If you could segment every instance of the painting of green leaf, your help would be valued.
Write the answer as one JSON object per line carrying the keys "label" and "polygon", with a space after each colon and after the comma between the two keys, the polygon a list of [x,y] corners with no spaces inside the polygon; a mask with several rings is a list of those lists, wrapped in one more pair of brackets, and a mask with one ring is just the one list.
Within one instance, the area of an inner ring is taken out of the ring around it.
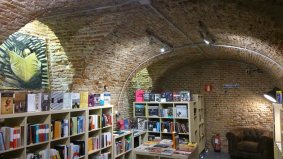
{"label": "painting of green leaf", "polygon": [[16,32],[8,37],[0,47],[0,89],[45,89],[49,87],[48,70],[48,66],[46,52],[46,45],[45,40],[37,37]]}

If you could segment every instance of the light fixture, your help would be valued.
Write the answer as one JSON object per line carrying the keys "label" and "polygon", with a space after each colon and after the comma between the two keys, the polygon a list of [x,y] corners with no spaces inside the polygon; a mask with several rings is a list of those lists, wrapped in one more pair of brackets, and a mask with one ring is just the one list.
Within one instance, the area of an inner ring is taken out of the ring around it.
{"label": "light fixture", "polygon": [[214,38],[211,33],[210,34],[207,28],[203,22],[201,21],[199,21],[199,33],[201,37],[205,43],[205,44],[209,45],[210,44],[214,44],[215,42]]}
{"label": "light fixture", "polygon": [[264,97],[270,101],[274,103],[276,103],[276,91],[279,91],[280,89],[276,87],[274,87],[273,90],[270,91],[264,94]]}
{"label": "light fixture", "polygon": [[145,31],[149,36],[150,41],[149,42],[150,44],[154,44],[153,43],[161,45],[160,52],[163,53],[167,50],[171,50],[173,48],[172,44],[171,44],[165,40],[160,37],[151,30],[147,29]]}
{"label": "light fixture", "polygon": [[208,45],[211,43],[207,40],[205,39],[203,41]]}

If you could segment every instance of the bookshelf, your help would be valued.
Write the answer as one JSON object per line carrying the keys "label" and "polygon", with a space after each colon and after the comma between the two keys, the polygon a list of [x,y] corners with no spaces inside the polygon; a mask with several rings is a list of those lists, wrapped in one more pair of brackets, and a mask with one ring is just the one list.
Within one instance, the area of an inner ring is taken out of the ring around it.
{"label": "bookshelf", "polygon": [[113,149],[113,153],[114,159],[132,159],[133,140],[133,132],[131,131],[124,131],[124,133],[122,134],[118,134],[114,135]]}
{"label": "bookshelf", "polygon": [[282,131],[283,115],[282,104],[273,103],[273,124],[274,122],[273,128],[274,148],[274,158],[277,159],[281,159],[283,158],[282,151]]}
{"label": "bookshelf", "polygon": [[[204,148],[205,144],[205,139],[204,104],[202,95],[194,95],[194,99],[197,101],[170,102],[133,102],[134,108],[134,118],[138,118],[138,129],[144,129],[148,138],[149,139],[159,137],[162,139],[172,139],[172,134],[176,132],[179,136],[179,141],[184,141],[185,138],[190,142],[202,142],[203,144],[201,152]],[[186,111],[185,113],[177,115],[178,111]],[[148,122],[140,122],[143,120]],[[155,126],[159,124],[161,126]],[[181,126],[176,126],[178,124]]]}
{"label": "bookshelf", "polygon": [[[112,124],[113,118],[112,116],[113,112],[113,108],[110,104],[109,106],[98,106],[86,108],[71,109],[51,111],[35,112],[20,113],[14,114],[0,115],[0,128],[4,127],[19,128],[17,133],[21,135],[15,135],[17,140],[15,148],[12,148],[5,150],[0,151],[0,158],[13,158],[26,159],[29,154],[37,152],[43,153],[46,158],[50,158],[51,149],[57,148],[64,147],[64,145],[69,146],[72,142],[76,145],[82,144],[82,149],[80,149],[79,159],[84,159],[93,158],[99,155],[108,155],[109,158],[111,158],[112,147],[112,143],[113,139],[112,134],[113,128]],[[88,138],[97,135],[105,134],[108,133],[108,143],[102,147],[97,150],[93,151],[88,151]],[[106,114],[110,116],[107,117],[111,118],[111,124],[104,125],[102,126],[102,120],[99,121],[99,127],[94,130],[89,129],[89,115],[98,115],[101,117]],[[60,124],[65,124],[66,126],[65,133],[63,133],[64,129],[55,137],[51,130],[52,127],[54,133],[55,121],[64,121]],[[79,127],[74,133],[72,122],[76,117],[78,122],[80,118]],[[28,131],[34,131],[34,129],[37,130],[39,135],[36,135],[31,138]]]}
{"label": "bookshelf", "polygon": [[195,101],[197,102],[196,106],[197,108],[196,112],[197,116],[197,120],[196,125],[198,128],[197,127],[195,134],[196,132],[196,141],[198,144],[198,150],[200,154],[205,148],[206,143],[205,138],[206,134],[205,136],[205,112],[204,99],[203,95],[199,94],[193,94],[193,101]]}

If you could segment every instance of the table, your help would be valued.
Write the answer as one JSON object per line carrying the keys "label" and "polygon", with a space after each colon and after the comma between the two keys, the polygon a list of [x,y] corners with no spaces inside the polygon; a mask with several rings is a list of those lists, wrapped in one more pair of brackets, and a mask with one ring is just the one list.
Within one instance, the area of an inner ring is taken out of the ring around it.
{"label": "table", "polygon": [[159,154],[150,152],[143,151],[136,148],[134,149],[133,154],[134,158],[132,159],[199,159],[198,151],[198,147],[196,147],[192,152],[190,155],[182,155],[178,154],[168,155]]}

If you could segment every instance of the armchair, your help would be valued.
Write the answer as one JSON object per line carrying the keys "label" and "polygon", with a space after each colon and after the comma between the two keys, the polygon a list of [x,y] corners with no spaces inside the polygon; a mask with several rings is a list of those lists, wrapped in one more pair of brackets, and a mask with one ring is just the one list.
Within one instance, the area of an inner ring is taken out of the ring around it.
{"label": "armchair", "polygon": [[238,157],[250,159],[272,159],[273,157],[273,137],[272,132],[271,132],[267,130],[256,128],[236,128],[238,129],[234,129],[226,134],[226,136],[228,140],[228,150],[231,157],[232,158],[238,158]]}

